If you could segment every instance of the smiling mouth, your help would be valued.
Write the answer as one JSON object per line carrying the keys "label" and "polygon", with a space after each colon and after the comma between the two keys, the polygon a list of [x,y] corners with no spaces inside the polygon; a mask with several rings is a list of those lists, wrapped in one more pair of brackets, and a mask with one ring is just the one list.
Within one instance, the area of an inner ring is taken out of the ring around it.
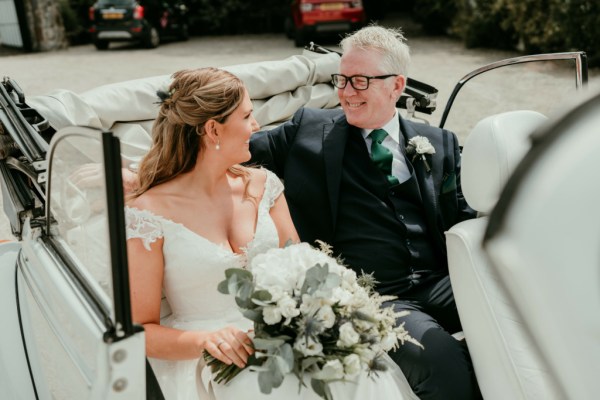
{"label": "smiling mouth", "polygon": [[347,101],[346,100],[346,105],[350,108],[358,108],[364,104],[366,103],[362,102],[352,103]]}

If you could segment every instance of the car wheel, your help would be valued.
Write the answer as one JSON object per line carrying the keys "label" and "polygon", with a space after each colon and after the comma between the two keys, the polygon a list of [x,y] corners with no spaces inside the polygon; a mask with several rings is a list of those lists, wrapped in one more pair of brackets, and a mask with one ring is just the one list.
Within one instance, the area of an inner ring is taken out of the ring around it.
{"label": "car wheel", "polygon": [[186,23],[182,23],[179,29],[178,36],[179,39],[183,41],[185,41],[189,39],[189,31],[188,24]]}
{"label": "car wheel", "polygon": [[303,47],[305,44],[306,40],[304,32],[301,30],[295,30],[294,39],[294,43],[296,47]]}
{"label": "car wheel", "polygon": [[104,50],[108,49],[109,45],[109,41],[103,40],[98,40],[93,42],[97,50]]}
{"label": "car wheel", "polygon": [[144,47],[149,48],[157,48],[160,43],[160,39],[159,34],[156,28],[155,27],[151,27],[146,37],[144,38],[143,43]]}
{"label": "car wheel", "polygon": [[293,39],[294,37],[294,28],[293,21],[291,17],[287,17],[284,24],[284,30],[287,38],[289,39]]}

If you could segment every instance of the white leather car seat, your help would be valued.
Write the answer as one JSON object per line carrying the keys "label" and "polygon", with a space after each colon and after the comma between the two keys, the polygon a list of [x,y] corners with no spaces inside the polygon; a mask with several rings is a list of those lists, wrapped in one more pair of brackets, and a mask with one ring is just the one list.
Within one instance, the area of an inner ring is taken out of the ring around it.
{"label": "white leather car seat", "polygon": [[484,255],[481,245],[488,221],[488,214],[494,207],[504,185],[514,169],[530,147],[529,135],[546,121],[546,117],[536,112],[520,110],[508,112],[487,117],[476,125],[464,144],[462,159],[461,183],[464,195],[470,206],[478,211],[478,218],[458,223],[446,233],[450,276],[460,317],[482,394],[486,400],[501,399],[539,399],[549,400],[559,398],[558,392],[535,349],[535,345],[523,331],[523,327],[495,272]]}
{"label": "white leather car seat", "polygon": [[600,398],[600,235],[600,182],[597,175],[600,170],[600,92],[593,96],[559,120],[534,134],[534,146],[514,172],[492,213],[484,241],[484,250],[509,298],[513,300],[524,332],[532,338],[537,352],[543,360],[545,370],[550,371],[552,385],[558,390],[543,398],[555,398],[579,400],[594,400]]}

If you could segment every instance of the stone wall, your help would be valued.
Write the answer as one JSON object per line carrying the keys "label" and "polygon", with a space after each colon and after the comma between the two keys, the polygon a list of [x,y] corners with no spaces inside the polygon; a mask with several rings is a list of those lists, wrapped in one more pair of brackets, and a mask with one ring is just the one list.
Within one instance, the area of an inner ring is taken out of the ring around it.
{"label": "stone wall", "polygon": [[59,5],[58,0],[23,0],[26,12],[31,38],[31,51],[46,51],[59,49],[68,47],[68,42]]}

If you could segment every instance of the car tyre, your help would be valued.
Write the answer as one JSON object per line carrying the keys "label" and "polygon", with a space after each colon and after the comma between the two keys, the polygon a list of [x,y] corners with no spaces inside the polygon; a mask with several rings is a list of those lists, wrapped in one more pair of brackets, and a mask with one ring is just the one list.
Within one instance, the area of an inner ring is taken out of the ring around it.
{"label": "car tyre", "polygon": [[302,47],[304,46],[306,42],[306,38],[304,33],[303,31],[298,29],[299,30],[295,30],[294,39],[294,43],[296,47]]}
{"label": "car tyre", "polygon": [[187,23],[182,23],[180,27],[178,32],[178,36],[179,40],[183,41],[187,41],[189,38],[189,28]]}
{"label": "car tyre", "polygon": [[287,17],[284,23],[284,28],[285,34],[288,39],[294,39],[294,28],[293,21],[291,17]]}
{"label": "car tyre", "polygon": [[94,46],[95,46],[97,50],[107,50],[109,46],[109,41],[103,40],[97,40],[95,41],[94,42]]}
{"label": "car tyre", "polygon": [[157,48],[160,43],[160,37],[158,31],[155,27],[151,27],[143,41],[143,44],[145,48]]}

